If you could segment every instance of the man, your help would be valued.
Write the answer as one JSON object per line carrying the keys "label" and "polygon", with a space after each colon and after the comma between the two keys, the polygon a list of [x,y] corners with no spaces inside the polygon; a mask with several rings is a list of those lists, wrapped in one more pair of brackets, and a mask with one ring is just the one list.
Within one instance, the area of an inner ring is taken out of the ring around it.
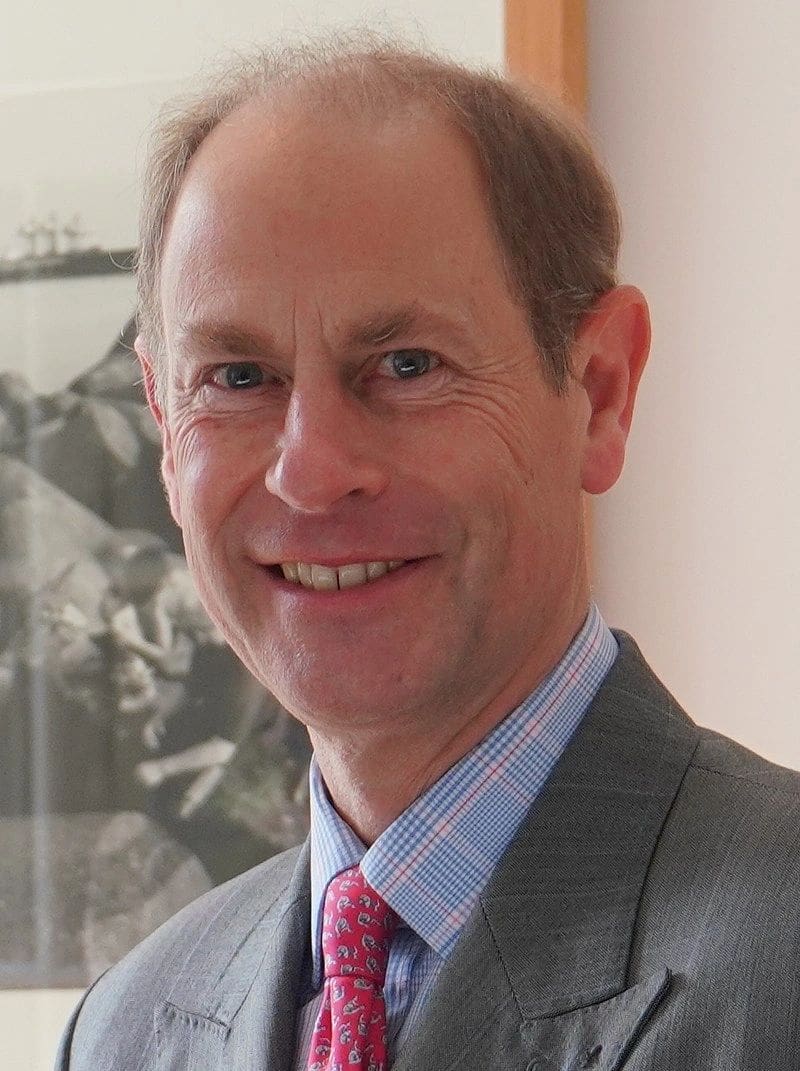
{"label": "man", "polygon": [[447,1068],[618,1069],[796,1068],[798,1064],[798,778],[693,725],[649,671],[629,636],[611,634],[590,599],[584,550],[583,493],[602,493],[617,480],[650,337],[646,304],[637,289],[614,284],[619,227],[612,192],[581,136],[546,107],[498,79],[419,55],[379,48],[290,54],[243,69],[164,123],[151,163],[143,216],[139,353],[151,406],[163,434],[163,479],[204,604],[244,663],[308,729],[314,747],[311,841],[202,897],[97,982],[67,1029],[57,1066],[74,1071],[157,1069]]}

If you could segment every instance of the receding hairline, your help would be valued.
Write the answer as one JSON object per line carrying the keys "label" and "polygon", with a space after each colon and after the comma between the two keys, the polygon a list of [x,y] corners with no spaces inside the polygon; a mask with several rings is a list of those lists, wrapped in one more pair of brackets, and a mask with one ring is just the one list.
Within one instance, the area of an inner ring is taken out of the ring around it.
{"label": "receding hairline", "polygon": [[371,121],[414,107],[440,118],[466,137],[486,183],[486,212],[497,238],[511,293],[527,310],[533,336],[543,356],[546,372],[557,389],[563,388],[569,369],[568,351],[579,318],[599,295],[615,285],[620,224],[613,190],[579,123],[542,91],[516,84],[492,69],[474,70],[454,61],[369,34],[354,38],[337,34],[305,46],[254,53],[236,60],[194,95],[178,99],[161,114],[145,178],[139,262],[140,330],[156,361],[163,350],[159,279],[169,210],[174,203],[191,160],[215,128],[246,106],[300,110],[318,104],[354,121]]}
{"label": "receding hairline", "polygon": [[[288,86],[281,87],[277,94],[256,93],[240,102],[214,125],[197,144],[172,192],[165,216],[165,222],[169,221],[195,161],[221,135],[234,133],[239,125],[248,137],[254,124],[279,135],[296,131],[304,138],[311,129],[338,129],[342,132],[366,133],[370,136],[397,123],[419,122],[454,137],[471,161],[486,197],[485,178],[479,154],[472,138],[455,120],[450,110],[434,97],[427,99],[420,96],[399,97],[397,101],[370,102],[369,107],[362,107],[356,97],[335,100],[324,94],[322,86],[310,88],[308,93],[299,95]],[[271,147],[265,142],[262,154],[266,160]],[[161,249],[167,237],[165,228]],[[486,210],[491,221],[487,201]]]}
{"label": "receding hairline", "polygon": [[[253,83],[226,109],[222,109],[188,155],[163,210],[161,235],[157,247],[157,274],[153,280],[152,299],[158,299],[161,267],[175,209],[195,159],[218,132],[252,118],[300,123],[306,115],[317,123],[322,115],[331,114],[340,125],[369,128],[397,119],[414,118],[438,124],[458,138],[475,167],[475,172],[483,188],[485,214],[490,227],[495,232],[495,221],[490,210],[483,166],[474,140],[439,86],[421,76],[412,79],[413,63],[406,69],[400,61],[411,60],[427,69],[429,62],[438,65],[448,62],[423,52],[394,52],[387,47],[386,57],[398,61],[397,69],[385,70],[370,67],[376,57],[370,53],[345,55],[339,63],[334,55],[329,65],[318,68],[300,69],[289,78],[268,84]],[[496,242],[500,263],[505,267],[506,256],[497,234]],[[513,276],[506,270],[506,280],[512,297],[516,297]],[[191,98],[175,98],[178,109]],[[477,77],[483,73],[494,78],[492,72],[471,72]],[[454,71],[463,70],[454,64]],[[373,92],[379,86],[382,93]]]}
{"label": "receding hairline", "polygon": [[[340,137],[343,154],[359,150],[362,144],[372,151],[376,137],[381,139],[390,156],[397,150],[394,140],[395,133],[412,152],[430,134],[445,152],[452,146],[456,153],[453,178],[455,183],[464,182],[474,195],[475,205],[492,243],[498,269],[503,276],[510,299],[519,302],[490,207],[486,179],[476,147],[465,131],[454,122],[449,112],[434,100],[404,99],[396,107],[384,106],[367,111],[358,107],[346,111],[328,98],[300,98],[288,92],[279,98],[250,97],[221,119],[198,145],[173,192],[165,217],[159,262],[160,268],[165,263],[171,230],[184,193],[190,190],[196,168],[215,174],[237,155],[237,136],[241,135],[242,163],[262,169],[266,182],[288,139],[292,151],[314,157],[328,146],[328,136]],[[476,214],[471,225],[479,226]],[[212,196],[222,196],[217,190]]]}

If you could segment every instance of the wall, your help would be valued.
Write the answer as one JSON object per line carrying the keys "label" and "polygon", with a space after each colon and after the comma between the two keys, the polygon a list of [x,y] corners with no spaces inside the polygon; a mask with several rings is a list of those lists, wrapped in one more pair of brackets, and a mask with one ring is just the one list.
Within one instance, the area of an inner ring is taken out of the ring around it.
{"label": "wall", "polygon": [[595,554],[598,598],[609,619],[635,633],[655,668],[699,722],[731,735],[776,761],[800,767],[797,698],[800,687],[800,487],[796,472],[800,367],[794,312],[800,275],[800,143],[797,120],[800,103],[800,7],[791,0],[774,0],[760,7],[723,0],[656,2],[652,0],[589,0],[590,120],[619,191],[625,222],[623,277],[642,286],[652,302],[655,341],[641,396],[626,472],[618,488],[597,503]]}
{"label": "wall", "polygon": [[[50,0],[32,5],[14,5],[5,12],[0,43],[0,134],[4,148],[4,175],[0,177],[0,250],[14,239],[13,231],[23,216],[58,209],[62,216],[80,209],[104,244],[127,243],[133,236],[136,184],[133,164],[140,156],[142,135],[160,99],[219,51],[311,31],[324,25],[364,23],[422,41],[473,62],[500,65],[503,54],[502,0],[405,0],[399,3],[378,3],[371,0],[296,0],[292,3],[234,0],[222,5],[215,0],[143,0],[137,5],[78,0],[66,5]],[[0,991],[0,1068],[42,1071],[51,1067],[57,1037],[79,992],[25,993]],[[33,284],[22,298],[9,299],[0,335],[0,370],[20,361],[39,390],[58,389],[73,371],[70,345],[59,357],[52,336],[36,326],[38,306],[49,301],[46,284]],[[117,330],[128,293],[122,284],[110,298],[107,282],[101,283],[89,304],[106,308],[110,318],[97,321],[88,351],[98,357],[109,340],[107,323]],[[59,117],[53,136],[52,117]]]}

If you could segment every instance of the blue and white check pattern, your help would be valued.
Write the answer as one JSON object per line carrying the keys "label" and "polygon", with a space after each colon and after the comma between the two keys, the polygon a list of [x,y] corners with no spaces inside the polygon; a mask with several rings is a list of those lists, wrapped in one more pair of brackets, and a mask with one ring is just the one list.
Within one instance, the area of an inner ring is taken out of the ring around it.
{"label": "blue and white check pattern", "polygon": [[322,993],[321,917],[327,883],[340,871],[359,863],[371,886],[380,893],[402,920],[393,942],[384,990],[391,1052],[396,1055],[424,1007],[425,997],[450,953],[499,860],[573,734],[616,657],[619,647],[593,603],[585,622],[560,662],[529,696],[465,756],[405,810],[368,849],[333,809],[315,761],[311,767],[311,804],[312,982],[315,992],[299,1012],[295,1069],[303,1070]]}

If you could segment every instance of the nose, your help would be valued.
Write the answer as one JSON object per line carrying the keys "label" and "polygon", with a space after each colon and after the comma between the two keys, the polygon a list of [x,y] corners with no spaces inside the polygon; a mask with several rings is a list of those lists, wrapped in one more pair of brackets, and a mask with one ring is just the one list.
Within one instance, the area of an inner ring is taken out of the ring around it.
{"label": "nose", "polygon": [[265,483],[268,491],[296,510],[307,513],[324,513],[349,496],[358,495],[377,497],[388,484],[388,474],[380,459],[380,435],[374,424],[375,417],[344,391],[334,391],[328,385],[318,385],[301,391],[296,387],[290,396],[283,428],[276,444],[275,455],[266,472]]}

